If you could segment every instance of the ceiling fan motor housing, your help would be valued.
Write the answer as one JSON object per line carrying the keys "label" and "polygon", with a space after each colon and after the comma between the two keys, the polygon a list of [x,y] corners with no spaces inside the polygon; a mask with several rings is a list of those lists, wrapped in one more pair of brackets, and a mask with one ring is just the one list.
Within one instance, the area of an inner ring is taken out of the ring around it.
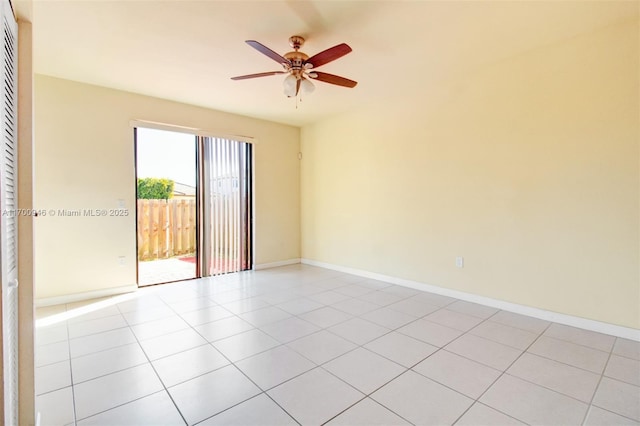
{"label": "ceiling fan motor housing", "polygon": [[298,36],[293,36],[289,38],[289,44],[295,50],[285,54],[284,58],[290,61],[290,65],[285,63],[285,69],[290,72],[295,76],[299,78],[304,70],[304,65],[305,61],[310,57],[304,53],[299,51],[305,41],[304,37]]}
{"label": "ceiling fan motor housing", "polygon": [[302,72],[304,69],[304,62],[310,57],[303,52],[295,51],[285,53],[284,57],[290,61],[291,66],[286,66],[289,70],[295,74]]}

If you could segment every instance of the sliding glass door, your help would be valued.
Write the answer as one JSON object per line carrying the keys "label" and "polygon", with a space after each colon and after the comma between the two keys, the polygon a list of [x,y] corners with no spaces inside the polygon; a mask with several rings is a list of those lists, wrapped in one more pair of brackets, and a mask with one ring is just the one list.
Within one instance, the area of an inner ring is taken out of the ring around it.
{"label": "sliding glass door", "polygon": [[142,286],[235,272],[252,268],[252,145],[242,141],[155,129],[135,128],[137,187],[137,221],[138,285]]}
{"label": "sliding glass door", "polygon": [[202,137],[200,141],[203,167],[202,180],[203,197],[202,220],[203,229],[201,270],[203,276],[215,275],[251,269],[252,190],[252,144],[223,138]]}

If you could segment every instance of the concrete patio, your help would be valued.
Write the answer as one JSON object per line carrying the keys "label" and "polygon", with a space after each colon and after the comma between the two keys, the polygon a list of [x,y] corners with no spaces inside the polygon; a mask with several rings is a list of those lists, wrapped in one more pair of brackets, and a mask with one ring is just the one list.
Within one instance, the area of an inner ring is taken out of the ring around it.
{"label": "concrete patio", "polygon": [[138,263],[138,284],[142,286],[170,282],[194,278],[196,277],[196,266],[194,262],[182,260],[177,257],[151,261],[142,261]]}

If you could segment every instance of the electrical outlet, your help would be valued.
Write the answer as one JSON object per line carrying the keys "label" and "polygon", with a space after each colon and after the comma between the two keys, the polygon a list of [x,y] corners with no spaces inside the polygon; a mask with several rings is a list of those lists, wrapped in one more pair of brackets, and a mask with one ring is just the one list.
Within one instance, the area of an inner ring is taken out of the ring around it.
{"label": "electrical outlet", "polygon": [[118,208],[122,209],[125,208],[125,200],[123,199],[119,199],[117,200]]}
{"label": "electrical outlet", "polygon": [[120,266],[124,266],[125,264],[125,260],[126,260],[125,256],[119,256],[118,258],[118,262]]}
{"label": "electrical outlet", "polygon": [[459,268],[463,268],[464,266],[464,258],[459,256],[460,257],[456,257],[455,262],[456,267]]}

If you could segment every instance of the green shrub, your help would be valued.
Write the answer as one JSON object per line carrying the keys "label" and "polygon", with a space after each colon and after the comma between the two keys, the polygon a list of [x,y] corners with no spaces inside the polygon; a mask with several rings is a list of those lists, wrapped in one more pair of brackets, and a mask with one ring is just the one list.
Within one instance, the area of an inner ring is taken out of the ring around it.
{"label": "green shrub", "polygon": [[162,178],[139,178],[137,181],[137,199],[168,199],[173,197],[174,181],[170,179]]}

